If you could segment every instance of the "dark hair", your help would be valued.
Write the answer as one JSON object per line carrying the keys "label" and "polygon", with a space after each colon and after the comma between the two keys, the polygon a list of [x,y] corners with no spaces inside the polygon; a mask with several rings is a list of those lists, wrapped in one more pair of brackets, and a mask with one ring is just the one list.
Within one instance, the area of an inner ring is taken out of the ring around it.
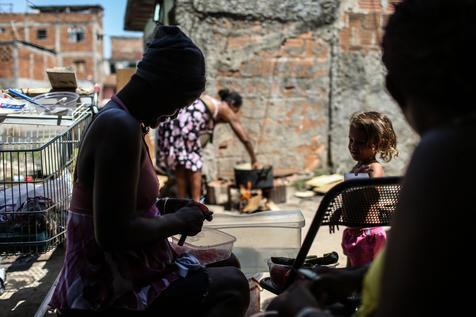
{"label": "dark hair", "polygon": [[231,106],[237,107],[237,108],[241,107],[242,103],[242,99],[241,95],[237,92],[235,91],[231,91],[228,89],[222,89],[218,91],[218,95],[219,95],[221,100],[226,102]]}
{"label": "dark hair", "polygon": [[405,107],[410,97],[431,107],[438,112],[455,116],[469,113],[476,110],[475,105],[474,90],[476,86],[476,51],[473,44],[476,40],[476,0],[404,0],[395,6],[395,12],[389,19],[382,42],[383,54],[382,60],[388,70],[387,79],[387,89],[401,107]]}
{"label": "dark hair", "polygon": [[372,111],[373,112],[364,112],[354,113],[351,117],[350,122],[350,126],[354,127],[364,132],[367,138],[367,145],[376,147],[376,152],[380,154],[380,157],[383,161],[388,162],[394,157],[398,156],[398,152],[396,148],[397,140],[392,124],[389,118],[381,113]]}

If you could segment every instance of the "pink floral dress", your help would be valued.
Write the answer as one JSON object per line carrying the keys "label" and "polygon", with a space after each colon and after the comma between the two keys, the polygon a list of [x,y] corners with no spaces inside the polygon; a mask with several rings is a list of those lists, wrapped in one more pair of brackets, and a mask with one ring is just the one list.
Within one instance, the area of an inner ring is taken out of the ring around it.
{"label": "pink floral dress", "polygon": [[194,172],[200,170],[203,166],[203,162],[201,154],[201,150],[204,145],[202,141],[204,136],[211,138],[215,124],[215,117],[201,99],[198,99],[189,106],[181,109],[179,113],[175,119],[165,121],[159,125],[157,142],[158,152],[158,165],[168,170],[175,170],[176,165],[179,164]]}

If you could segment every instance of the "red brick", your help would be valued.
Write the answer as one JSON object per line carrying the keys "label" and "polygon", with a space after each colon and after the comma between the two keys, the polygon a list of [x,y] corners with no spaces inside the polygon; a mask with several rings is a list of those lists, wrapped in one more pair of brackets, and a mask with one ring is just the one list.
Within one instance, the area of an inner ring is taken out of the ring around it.
{"label": "red brick", "polygon": [[300,36],[301,39],[312,39],[313,35],[313,33],[309,31],[309,32],[302,33]]}
{"label": "red brick", "polygon": [[256,44],[256,39],[252,38],[254,37],[250,35],[242,35],[244,36],[232,37],[228,38],[228,49],[243,49],[243,47],[250,45]]}
{"label": "red brick", "polygon": [[111,60],[139,60],[142,58],[143,46],[143,41],[142,37],[129,37],[111,36]]}
{"label": "red brick", "polygon": [[270,89],[269,84],[267,80],[259,79],[258,79],[253,78],[246,81],[242,80],[245,85],[243,90],[242,91],[244,97],[253,97],[266,95],[268,94]]}
{"label": "red brick", "polygon": [[362,30],[359,32],[360,44],[363,46],[378,46],[378,44],[376,40],[376,32]]}
{"label": "red brick", "polygon": [[312,57],[317,58],[319,62],[327,61],[329,57],[329,44],[321,40],[308,39],[307,41],[306,39],[306,56],[308,57]]}
{"label": "red brick", "polygon": [[315,76],[315,62],[316,62],[314,58],[288,58],[279,60],[278,59],[277,66],[276,75],[283,77],[308,78],[311,78]]}
{"label": "red brick", "polygon": [[240,67],[240,72],[241,76],[246,77],[268,77],[273,75],[274,68],[276,63],[274,59],[266,58],[255,58],[244,62]]}
{"label": "red brick", "polygon": [[76,75],[79,80],[88,80],[94,76],[94,67],[93,69],[94,62],[92,57],[88,56],[76,56],[74,57],[63,57],[63,66],[75,68],[75,61],[84,61],[85,63],[85,67],[84,71],[76,70]]}
{"label": "red brick", "polygon": [[290,39],[286,39],[281,47],[281,51],[285,54],[290,56],[295,57],[302,55],[305,51],[305,45],[304,47],[305,42],[303,39],[295,38],[288,38]]}
{"label": "red brick", "polygon": [[22,78],[30,78],[36,80],[46,80],[46,75],[45,71],[48,66],[45,63],[45,58],[48,62],[49,58],[55,60],[56,57],[52,53],[39,50],[39,49],[24,45],[21,44],[17,46],[17,50],[20,63],[19,64],[18,76]]}
{"label": "red brick", "polygon": [[350,29],[348,28],[343,28],[340,32],[339,36],[340,38],[340,44],[341,48],[345,51],[349,50],[350,46]]}
{"label": "red brick", "polygon": [[365,16],[364,14],[358,13],[350,13],[348,14],[349,18],[349,27],[352,29],[360,29],[362,25],[362,21]]}
{"label": "red brick", "polygon": [[398,3],[402,1],[400,0],[389,0],[385,9],[382,5],[382,0],[359,0],[358,5],[359,5],[359,9],[369,12],[374,11],[384,11],[384,8],[386,13],[392,13],[393,11],[394,6],[393,5]]}
{"label": "red brick", "polygon": [[[49,49],[55,49],[55,36],[56,38],[55,29],[55,25],[45,25],[37,27],[33,26],[29,28],[29,42]],[[47,38],[43,39],[37,39],[37,31],[39,30],[42,29],[46,30],[47,36]]]}
{"label": "red brick", "polygon": [[36,80],[47,80],[45,62],[44,64],[45,59],[43,54],[34,54],[33,57],[33,68],[34,66],[33,74],[33,78]]}
{"label": "red brick", "polygon": [[12,78],[14,74],[13,75],[12,51],[12,47],[9,45],[0,45],[0,78]]}
{"label": "red brick", "polygon": [[359,0],[358,4],[360,9],[372,11],[378,10],[382,10],[381,0]]}
{"label": "red brick", "polygon": [[366,15],[364,15],[361,19],[361,27],[364,29],[369,30],[373,30],[380,29],[381,27],[381,17],[380,13],[370,13]]}
{"label": "red brick", "polygon": [[[59,55],[64,52],[79,53],[86,53],[84,58],[79,56],[75,59],[83,59],[87,61],[87,74],[78,76],[79,79],[86,79],[87,76],[94,76],[94,68],[99,75],[95,80],[101,80],[102,69],[95,64],[92,58],[85,57],[95,50],[98,54],[99,61],[103,58],[103,40],[94,38],[99,34],[93,33],[93,28],[97,25],[102,28],[103,12],[91,13],[78,13],[74,12],[66,13],[48,13],[42,12],[28,14],[16,13],[0,13],[0,23],[4,24],[5,31],[0,36],[0,41],[14,40],[15,39],[25,41],[50,49],[58,50]],[[68,29],[73,26],[85,27],[85,36],[84,40],[78,43],[70,42],[68,36]],[[40,29],[47,29],[47,39],[37,39],[37,31]],[[56,47],[57,26],[59,27],[60,39],[60,49]],[[27,62],[26,66],[20,66],[20,71],[22,74],[26,72],[22,67],[28,67],[29,59],[23,59]],[[10,22],[13,21],[16,31],[16,37]],[[48,64],[56,65],[56,62],[48,61]],[[26,29],[28,29],[29,36],[26,38]]]}

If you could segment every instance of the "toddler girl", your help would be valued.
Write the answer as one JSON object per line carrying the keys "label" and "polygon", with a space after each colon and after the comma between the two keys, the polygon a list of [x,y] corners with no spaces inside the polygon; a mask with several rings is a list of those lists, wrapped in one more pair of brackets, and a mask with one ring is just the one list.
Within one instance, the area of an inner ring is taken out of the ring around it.
{"label": "toddler girl", "polygon": [[[396,148],[396,136],[391,122],[387,116],[377,112],[362,112],[352,115],[350,120],[349,139],[348,147],[352,157],[357,162],[350,172],[355,175],[362,173],[369,177],[382,177],[384,174],[383,166],[377,161],[377,155],[385,162],[389,162],[393,157],[398,155]],[[354,266],[366,264],[372,261],[386,242],[386,233],[383,227],[361,228],[346,228],[343,233],[342,246],[344,253],[348,259],[348,266]]]}

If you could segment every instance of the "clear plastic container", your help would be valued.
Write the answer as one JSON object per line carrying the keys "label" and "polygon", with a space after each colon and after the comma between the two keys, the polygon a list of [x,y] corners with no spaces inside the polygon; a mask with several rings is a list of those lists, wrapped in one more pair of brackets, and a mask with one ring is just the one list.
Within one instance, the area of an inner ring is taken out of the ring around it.
{"label": "clear plastic container", "polygon": [[51,111],[59,107],[71,108],[75,108],[79,99],[79,95],[73,92],[51,92],[49,93],[42,94],[32,98],[32,99],[40,104],[49,107]]}
{"label": "clear plastic container", "polygon": [[204,223],[204,227],[218,229],[234,236],[237,240],[234,245],[233,251],[241,263],[242,271],[247,273],[266,272],[268,271],[267,259],[271,257],[296,257],[298,251],[301,245],[301,230],[304,226],[305,220],[300,210],[282,210],[278,211],[267,211],[251,214],[244,214],[228,212],[215,212],[213,221]]}
{"label": "clear plastic container", "polygon": [[173,236],[171,244],[176,253],[180,254],[187,253],[194,256],[204,265],[217,262],[228,259],[231,254],[234,242],[237,241],[235,237],[219,230],[208,228],[203,228],[201,232],[194,236],[187,236],[185,243],[181,246],[177,245],[181,235]]}

